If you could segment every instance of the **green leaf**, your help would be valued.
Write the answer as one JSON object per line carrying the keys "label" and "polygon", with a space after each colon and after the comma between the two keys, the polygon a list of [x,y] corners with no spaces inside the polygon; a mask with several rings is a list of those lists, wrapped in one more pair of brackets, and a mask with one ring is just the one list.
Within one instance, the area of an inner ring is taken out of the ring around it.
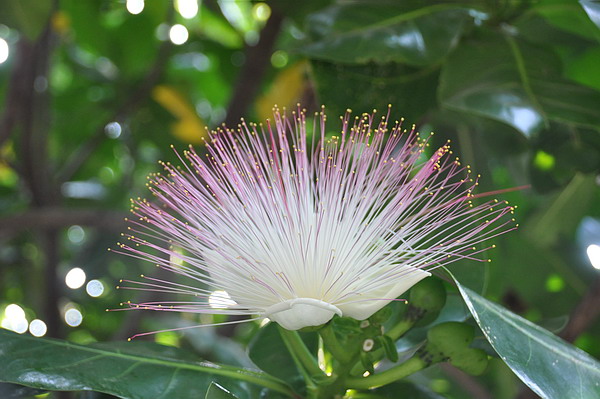
{"label": "green leaf", "polygon": [[239,398],[254,398],[260,394],[261,386],[292,396],[292,392],[285,383],[262,372],[204,362],[192,361],[193,357],[186,352],[178,349],[145,342],[117,342],[86,346],[53,339],[44,339],[18,334],[0,329],[0,380],[36,388],[51,390],[89,390],[107,393],[118,397],[132,399],[183,397],[200,397],[204,396],[211,382],[215,381],[228,386]]}
{"label": "green leaf", "polygon": [[463,286],[455,279],[462,296],[472,314],[494,349],[519,378],[537,394],[544,398],[574,398],[588,399],[600,397],[600,363],[586,353],[564,341],[540,327],[496,304],[491,302]]}
{"label": "green leaf", "polygon": [[588,176],[581,174],[577,174],[571,181],[548,205],[544,207],[535,215],[532,218],[525,228],[524,233],[533,239],[541,246],[547,246],[553,244],[559,237],[561,233],[570,233],[574,232],[582,217],[585,216],[587,209],[587,204],[592,200],[596,187],[594,183],[594,176]]}
{"label": "green leaf", "polygon": [[[292,357],[280,335],[276,323],[270,323],[259,330],[250,343],[248,349],[248,353],[251,360],[262,370],[282,380],[287,382],[300,393],[306,388],[306,384],[302,375],[296,366]],[[317,353],[318,343],[318,336],[315,332],[309,333],[304,333],[300,332],[302,339],[312,353]]]}
{"label": "green leaf", "polygon": [[600,29],[600,2],[591,0],[578,0],[592,22]]}
{"label": "green leaf", "polygon": [[320,102],[326,105],[328,116],[333,117],[344,114],[348,107],[357,113],[370,112],[375,108],[384,113],[387,109],[388,104],[393,104],[392,114],[398,119],[403,116],[409,124],[418,121],[436,102],[436,95],[438,68],[419,69],[396,63],[357,65],[334,64],[321,61],[311,61],[312,68],[315,79]]}
{"label": "green leaf", "polygon": [[440,4],[419,8],[404,2],[392,3],[362,2],[348,2],[331,6],[320,12],[311,15],[308,19],[308,30],[313,40],[299,49],[302,53],[312,58],[336,62],[364,64],[368,62],[385,63],[393,61],[417,66],[433,64],[445,57],[455,46],[462,32],[465,23],[469,17],[466,9],[450,4]]}
{"label": "green leaf", "polygon": [[378,337],[378,339],[381,343],[384,349],[386,356],[390,361],[394,363],[398,361],[399,358],[397,350],[395,344],[392,339],[388,336],[386,335],[382,335],[384,336]]}
{"label": "green leaf", "polygon": [[227,390],[215,382],[211,382],[208,389],[206,394],[205,399],[236,399],[237,397]]}
{"label": "green leaf", "polygon": [[600,126],[600,115],[597,111],[600,100],[600,92],[562,78],[560,60],[552,53],[516,39],[507,33],[497,33],[487,32],[478,39],[466,42],[451,55],[445,64],[440,77],[439,97],[443,105],[449,109],[480,115],[506,123],[529,137],[547,127],[550,120],[580,126]]}
{"label": "green leaf", "polygon": [[0,22],[9,26],[17,29],[24,34],[31,40],[35,40],[42,31],[46,25],[52,9],[52,0],[4,0],[1,5],[2,11],[0,14]]}
{"label": "green leaf", "polygon": [[[545,0],[538,3],[530,10],[544,17],[548,22],[557,27],[564,30],[586,38],[600,40],[600,32],[597,28],[592,19],[586,14],[587,10],[575,1],[565,0]],[[527,18],[529,13],[523,13]]]}

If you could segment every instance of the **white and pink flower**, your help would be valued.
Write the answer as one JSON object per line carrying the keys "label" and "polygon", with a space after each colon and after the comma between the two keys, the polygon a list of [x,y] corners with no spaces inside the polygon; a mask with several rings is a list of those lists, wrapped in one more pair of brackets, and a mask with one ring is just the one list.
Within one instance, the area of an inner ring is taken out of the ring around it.
{"label": "white and pink flower", "polygon": [[431,270],[459,259],[483,260],[476,256],[490,247],[480,243],[514,228],[507,214],[514,210],[504,202],[492,201],[479,205],[472,205],[472,191],[477,182],[469,177],[470,170],[453,157],[448,144],[432,150],[429,135],[423,138],[413,129],[406,131],[399,122],[390,123],[389,114],[376,121],[375,113],[353,118],[348,111],[333,131],[323,111],[307,126],[305,111],[300,110],[288,114],[275,111],[273,120],[260,125],[242,122],[236,130],[222,129],[212,132],[206,145],[207,155],[200,155],[191,148],[184,152],[186,167],[163,164],[167,174],[151,176],[149,188],[159,201],[154,203],[143,200],[134,201],[132,232],[126,235],[130,244],[118,244],[129,255],[147,260],[183,278],[168,281],[147,276],[141,281],[127,281],[129,288],[164,292],[190,297],[187,301],[137,303],[130,306],[155,310],[264,316],[291,330],[326,323],[336,314],[361,320],[367,318],[429,274]]}

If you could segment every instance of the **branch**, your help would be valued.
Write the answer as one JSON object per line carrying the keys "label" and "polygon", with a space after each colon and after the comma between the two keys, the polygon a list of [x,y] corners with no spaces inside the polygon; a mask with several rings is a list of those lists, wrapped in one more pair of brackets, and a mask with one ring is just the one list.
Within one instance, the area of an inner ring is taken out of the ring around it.
{"label": "branch", "polygon": [[134,112],[150,95],[152,89],[159,81],[169,58],[168,55],[172,48],[172,43],[167,40],[161,44],[154,62],[140,84],[112,115],[103,123],[95,131],[69,158],[61,170],[58,174],[58,182],[64,182],[70,180],[95,150],[106,138],[105,131],[105,127],[108,123],[116,121],[123,121],[126,117]]}
{"label": "branch", "polygon": [[493,399],[492,394],[487,389],[487,388],[474,378],[466,373],[460,370],[448,363],[443,363],[439,365],[443,371],[452,379],[457,382],[460,387],[465,391],[469,393],[470,397],[481,399]]}
{"label": "branch", "polygon": [[600,277],[597,277],[590,287],[586,294],[572,312],[567,325],[563,331],[559,335],[559,336],[569,342],[574,342],[577,337],[583,332],[597,319],[600,314]]}
{"label": "branch", "polygon": [[236,126],[244,115],[256,96],[261,84],[266,70],[270,62],[271,55],[283,21],[283,16],[273,8],[271,15],[260,34],[259,40],[255,46],[247,46],[244,52],[245,58],[245,62],[240,72],[227,109],[227,114],[224,123],[228,126]]}
{"label": "branch", "polygon": [[108,231],[122,231],[127,227],[124,219],[129,213],[109,210],[99,210],[69,209],[61,207],[43,207],[41,208],[34,208],[21,213],[5,217],[0,219],[0,240],[6,239],[26,230],[51,230],[73,225],[89,226]]}

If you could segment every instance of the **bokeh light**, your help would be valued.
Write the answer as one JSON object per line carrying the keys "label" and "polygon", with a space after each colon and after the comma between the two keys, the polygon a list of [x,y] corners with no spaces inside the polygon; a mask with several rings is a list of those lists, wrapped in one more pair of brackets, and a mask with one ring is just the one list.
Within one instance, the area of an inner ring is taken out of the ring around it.
{"label": "bokeh light", "polygon": [[7,41],[2,38],[0,38],[0,64],[4,63],[8,58],[9,54],[9,47]]}
{"label": "bokeh light", "polygon": [[116,122],[111,122],[106,125],[104,129],[107,136],[113,139],[119,138],[122,132],[122,128],[120,124],[119,123],[115,121]]}
{"label": "bokeh light", "polygon": [[25,312],[22,307],[16,304],[9,304],[4,311],[4,316],[0,324],[4,328],[16,332],[20,334],[26,332],[29,325],[25,315]]}
{"label": "bokeh light", "polygon": [[86,293],[92,297],[98,297],[102,295],[104,291],[104,286],[102,282],[98,280],[91,280],[87,283],[86,288]]}
{"label": "bokeh light", "polygon": [[65,312],[64,317],[65,321],[68,325],[72,327],[76,327],[80,325],[82,323],[83,317],[82,313],[77,309],[75,308],[70,308]]}
{"label": "bokeh light", "polygon": [[143,11],[144,7],[144,0],[127,0],[126,5],[127,11],[132,14],[135,15],[139,14]]}
{"label": "bokeh light", "polygon": [[72,289],[77,289],[84,285],[86,279],[86,275],[84,271],[80,268],[77,267],[70,270],[67,274],[65,278],[65,282],[68,287]]}
{"label": "bokeh light", "polygon": [[29,331],[33,336],[37,337],[41,337],[45,335],[47,331],[47,327],[46,323],[41,320],[37,319],[33,319],[29,325]]}
{"label": "bokeh light", "polygon": [[588,246],[586,251],[591,264],[595,269],[599,269],[600,271],[600,246],[595,244],[592,244]]}
{"label": "bokeh light", "polygon": [[77,225],[73,225],[68,228],[67,233],[68,240],[75,244],[79,244],[83,242],[85,238],[85,232],[83,228],[81,226]]}
{"label": "bokeh light", "polygon": [[198,13],[199,8],[198,5],[198,0],[176,0],[175,5],[176,9],[183,18],[188,19],[194,18]]}
{"label": "bokeh light", "polygon": [[180,24],[175,24],[170,28],[169,33],[169,37],[172,43],[176,45],[180,45],[185,43],[189,39],[189,35],[188,31],[186,27]]}
{"label": "bokeh light", "polygon": [[267,21],[271,14],[271,9],[268,4],[261,2],[260,3],[256,3],[253,7],[252,12],[255,19],[259,21]]}

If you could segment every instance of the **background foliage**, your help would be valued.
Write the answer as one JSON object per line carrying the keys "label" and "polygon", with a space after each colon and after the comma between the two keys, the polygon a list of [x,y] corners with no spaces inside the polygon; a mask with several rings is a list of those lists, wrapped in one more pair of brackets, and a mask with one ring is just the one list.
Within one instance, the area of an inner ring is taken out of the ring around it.
{"label": "background foliage", "polygon": [[[416,124],[422,132],[436,131],[435,142],[452,141],[455,154],[482,176],[479,192],[527,186],[499,196],[518,206],[519,231],[496,239],[490,266],[458,262],[451,269],[462,284],[570,341],[597,358],[600,354],[600,324],[596,319],[600,306],[600,280],[585,251],[592,244],[600,245],[600,3],[592,0],[338,1],[274,1],[267,3],[229,0],[175,1],[146,0],[142,12],[133,14],[135,1],[97,0],[3,0],[0,4],[0,38],[9,45],[8,59],[0,65],[0,99],[3,105],[0,123],[0,311],[3,327],[24,332],[35,318],[44,321],[48,336],[64,338],[76,344],[121,340],[135,333],[198,324],[196,317],[177,318],[140,312],[104,312],[131,298],[132,293],[115,290],[118,280],[147,270],[147,266],[105,251],[117,241],[131,197],[146,196],[145,175],[158,170],[157,160],[175,160],[170,144],[180,149],[191,143],[201,148],[205,131],[224,122],[234,126],[242,116],[254,121],[269,118],[273,104],[290,108],[299,102],[312,111],[324,104],[331,118],[350,108],[358,113],[392,107],[393,118],[405,117],[405,125]],[[148,339],[185,350],[155,346],[161,357],[178,358],[182,353],[232,365],[252,366],[252,361],[269,373],[270,361],[243,350],[258,326],[193,330],[184,333],[164,332]],[[477,380],[450,366],[435,367],[412,378],[422,388],[411,397],[527,398],[529,394],[504,363],[497,358]],[[104,289],[98,297],[89,295],[85,285],[72,290],[65,283],[65,275],[76,266],[84,270],[86,283],[96,279]],[[200,389],[203,394],[214,379],[210,397],[228,397],[218,386],[228,378],[207,379]],[[0,390],[16,397],[29,397],[41,392],[4,384]],[[254,397],[256,387],[240,386],[233,392],[240,397]],[[287,380],[298,378],[297,371],[283,368],[273,374]],[[181,42],[172,25],[184,26],[189,37]],[[69,326],[66,319],[82,316],[79,326]],[[454,313],[464,309],[461,301],[451,301]],[[89,392],[74,395],[87,398],[107,396]],[[148,364],[142,374],[148,376],[158,372]],[[127,397],[127,387],[110,393]],[[61,397],[61,393],[41,393],[42,397]],[[249,348],[264,346],[258,337]],[[62,389],[87,389],[67,384]]]}

